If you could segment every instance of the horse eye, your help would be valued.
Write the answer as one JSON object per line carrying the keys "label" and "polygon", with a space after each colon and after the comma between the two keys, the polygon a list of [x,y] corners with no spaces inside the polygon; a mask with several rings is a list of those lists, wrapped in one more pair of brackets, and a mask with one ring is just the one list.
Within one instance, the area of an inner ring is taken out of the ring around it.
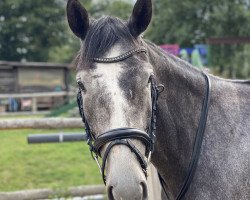
{"label": "horse eye", "polygon": [[151,84],[151,78],[152,80],[151,75],[148,79],[147,86],[148,88]]}
{"label": "horse eye", "polygon": [[85,90],[84,84],[80,81],[77,81],[77,83],[79,87],[82,91],[86,91]]}

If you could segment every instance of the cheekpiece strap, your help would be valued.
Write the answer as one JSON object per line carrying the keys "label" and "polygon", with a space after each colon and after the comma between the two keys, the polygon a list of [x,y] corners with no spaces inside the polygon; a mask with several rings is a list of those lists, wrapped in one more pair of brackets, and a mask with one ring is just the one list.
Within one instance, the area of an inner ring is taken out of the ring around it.
{"label": "cheekpiece strap", "polygon": [[160,93],[164,91],[164,86],[162,85],[157,86],[156,84],[156,80],[155,80],[154,76],[151,76],[150,80],[151,84],[151,93],[152,105],[151,122],[148,133],[150,138],[151,138],[151,147],[150,151],[153,152],[154,150],[155,136],[156,138],[155,132],[156,134],[156,123],[157,105],[157,101]]}
{"label": "cheekpiece strap", "polygon": [[90,147],[90,151],[93,152],[94,150],[94,148],[92,144],[93,138],[89,125],[85,117],[83,109],[83,101],[80,87],[77,94],[77,102],[79,110],[79,113],[85,126],[85,130],[87,138],[87,142]]}

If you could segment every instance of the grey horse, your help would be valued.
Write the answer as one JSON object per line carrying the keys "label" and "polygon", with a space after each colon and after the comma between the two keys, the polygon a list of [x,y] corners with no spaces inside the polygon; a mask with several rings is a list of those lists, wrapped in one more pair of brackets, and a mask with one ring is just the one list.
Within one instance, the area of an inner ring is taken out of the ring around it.
{"label": "grey horse", "polygon": [[[161,178],[162,188],[162,199],[177,199],[187,173],[192,158],[196,134],[202,111],[204,98],[207,84],[203,74],[207,73],[193,67],[186,62],[174,56],[167,54],[155,45],[143,39],[141,35],[147,28],[151,20],[152,14],[152,0],[137,0],[130,18],[126,21],[113,17],[108,16],[97,19],[90,18],[85,8],[76,0],[69,0],[67,6],[67,14],[69,25],[74,34],[81,39],[81,48],[76,58],[77,72],[77,78],[81,91],[84,114],[87,120],[94,138],[98,137],[103,133],[110,130],[125,127],[146,130],[151,119],[152,107],[150,79],[154,77],[156,82],[165,86],[165,90],[158,97],[156,135],[153,154],[151,159]],[[229,199],[242,200],[250,199],[250,104],[250,81],[227,80],[208,74],[211,84],[210,100],[205,130],[200,151],[200,155],[193,178],[182,199],[196,200],[225,200]],[[136,155],[124,144],[113,146],[105,162],[106,185],[109,199],[146,199],[150,198],[148,191],[149,187],[144,173]],[[131,141],[141,154],[145,154],[145,145],[139,140],[131,138]],[[126,57],[126,53],[142,47],[147,50],[138,52]],[[108,142],[99,152],[103,157],[108,146]],[[118,62],[96,62],[100,60],[118,60],[124,58]],[[158,184],[158,175],[156,184]]]}

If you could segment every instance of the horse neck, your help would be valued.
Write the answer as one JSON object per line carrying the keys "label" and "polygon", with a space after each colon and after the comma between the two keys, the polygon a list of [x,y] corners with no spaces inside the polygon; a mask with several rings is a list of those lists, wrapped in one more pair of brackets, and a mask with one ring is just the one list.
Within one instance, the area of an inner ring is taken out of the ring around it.
{"label": "horse neck", "polygon": [[150,43],[148,43],[150,61],[154,68],[155,73],[159,83],[164,84],[165,90],[160,96],[158,102],[157,131],[155,151],[152,157],[152,161],[167,184],[166,189],[167,187],[168,192],[174,196],[178,193],[179,188],[182,183],[190,161],[193,147],[194,140],[199,121],[205,89],[205,81],[201,71],[197,70],[187,63],[174,56],[165,54],[164,52],[154,45]]}

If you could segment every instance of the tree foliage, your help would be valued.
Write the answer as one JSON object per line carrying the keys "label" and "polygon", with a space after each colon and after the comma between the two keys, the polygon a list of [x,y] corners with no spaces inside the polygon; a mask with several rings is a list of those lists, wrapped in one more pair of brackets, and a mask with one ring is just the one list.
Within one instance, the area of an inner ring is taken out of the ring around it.
{"label": "tree foliage", "polygon": [[223,0],[219,1],[215,0],[206,1],[192,0],[179,1],[167,0],[155,0],[154,5],[154,17],[151,29],[147,35],[150,39],[159,44],[164,43],[177,43],[183,46],[190,46],[197,43],[205,43],[207,38],[215,37],[238,36],[250,36],[250,5],[249,0]]}
{"label": "tree foliage", "polygon": [[62,0],[52,0],[48,1],[38,0],[35,1],[31,0],[0,0],[0,7],[0,60],[21,60],[23,59],[35,61],[46,61],[48,58],[48,52],[51,47],[61,45],[67,38],[65,33],[64,10],[65,2]]}
{"label": "tree foliage", "polygon": [[[33,1],[35,0],[0,0],[0,60],[21,61],[19,60],[36,61],[65,62],[70,62],[79,48],[79,40],[72,34],[67,25],[65,14],[66,0],[53,0],[47,1],[39,0]],[[81,0],[82,3],[87,9],[92,17],[99,17],[103,15],[111,15],[118,16],[122,18],[127,18],[130,13],[131,5],[127,3],[118,1],[113,2],[109,0],[103,1],[94,5],[91,0]]]}
{"label": "tree foliage", "polygon": [[[250,0],[223,0],[219,1],[215,0],[204,1],[194,0],[177,1],[169,0],[155,0],[154,5],[155,5],[153,22],[149,31],[146,36],[151,40],[158,44],[167,43],[176,43],[183,47],[189,47],[200,43],[205,44],[208,38],[246,37],[250,36]],[[220,70],[218,70],[221,74],[226,71],[225,76],[234,77],[237,75],[238,68],[241,68],[240,64],[235,62],[236,57],[235,56],[236,52],[241,52],[246,48],[241,45],[213,45],[210,49],[210,65]],[[246,78],[249,75],[239,76],[238,77]]]}
{"label": "tree foliage", "polygon": [[132,12],[132,4],[124,1],[112,0],[106,0],[102,1],[98,2],[100,3],[93,4],[91,10],[90,9],[90,14],[94,17],[100,17],[104,15],[109,15],[118,17],[125,20],[129,18]]}
{"label": "tree foliage", "polygon": [[[67,25],[65,14],[66,0],[52,0],[48,1],[38,0],[0,0],[0,60],[14,60],[19,61],[23,59],[33,61],[70,62],[79,48],[79,40],[72,34]],[[153,0],[154,16],[151,25],[146,33],[146,38],[158,44],[169,43],[176,43],[183,47],[189,47],[199,43],[206,43],[206,38],[231,37],[250,37],[250,0],[208,0],[203,1],[197,0],[174,1],[172,0]],[[213,45],[210,49],[210,64],[220,73],[233,77],[236,75],[240,77],[246,77],[240,71],[239,65],[243,64],[245,69],[247,67],[244,55],[248,55],[249,49],[242,45]],[[128,19],[132,11],[132,1],[110,0],[102,0],[98,1],[86,0],[80,0],[87,9],[92,17],[98,18],[104,15],[111,15],[119,17],[123,19]],[[244,62],[240,62],[243,58]]]}

